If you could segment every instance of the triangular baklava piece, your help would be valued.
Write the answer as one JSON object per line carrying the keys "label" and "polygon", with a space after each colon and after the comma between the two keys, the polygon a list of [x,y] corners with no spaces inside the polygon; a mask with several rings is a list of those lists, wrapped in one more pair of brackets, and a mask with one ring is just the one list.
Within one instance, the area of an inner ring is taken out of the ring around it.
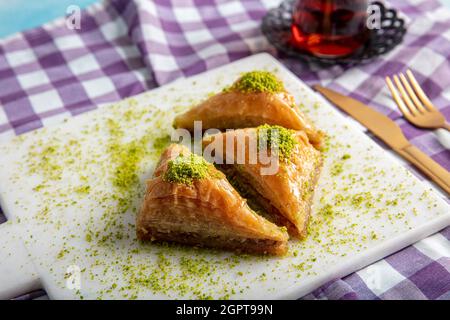
{"label": "triangular baklava piece", "polygon": [[222,173],[200,156],[190,153],[188,149],[180,145],[172,144],[162,155],[153,178],[148,181],[146,195],[140,212],[137,218],[137,235],[140,240],[157,240],[177,242],[183,244],[216,248],[220,248],[250,253],[281,255],[285,254],[287,250],[288,235],[286,231],[258,215],[250,209],[246,202],[230,184]]}
{"label": "triangular baklava piece", "polygon": [[[280,226],[286,226],[291,236],[302,238],[306,236],[307,223],[310,213],[312,196],[316,185],[322,164],[321,153],[310,144],[306,135],[303,131],[295,131],[276,126],[265,125],[255,128],[232,130],[207,137],[203,141],[205,157],[209,157],[217,163],[223,162],[215,165],[225,174],[232,185],[247,199],[250,206],[259,214]],[[272,162],[278,160],[277,167],[273,167],[274,163],[269,163],[268,158],[262,158],[262,145],[269,146],[267,155],[275,154]]]}
{"label": "triangular baklava piece", "polygon": [[233,129],[253,127],[265,124],[278,125],[290,129],[305,131],[311,143],[317,148],[321,146],[323,138],[323,133],[317,130],[299,109],[296,105],[293,96],[286,91],[282,82],[271,73],[266,71],[252,71],[244,74],[233,84],[219,93],[209,98],[197,106],[176,117],[174,123],[174,128],[183,128],[194,131],[194,121],[202,121],[202,126],[204,130],[211,128],[221,129]]}

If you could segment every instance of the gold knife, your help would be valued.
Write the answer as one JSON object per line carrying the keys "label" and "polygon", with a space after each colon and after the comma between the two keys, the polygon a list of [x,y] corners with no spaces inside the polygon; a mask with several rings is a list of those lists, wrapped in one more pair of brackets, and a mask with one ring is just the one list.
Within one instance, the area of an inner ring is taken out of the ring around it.
{"label": "gold knife", "polygon": [[318,91],[339,108],[343,110],[359,122],[385,143],[401,156],[418,168],[422,172],[429,177],[446,192],[450,195],[450,173],[424,153],[414,146],[407,140],[399,126],[393,120],[362,103],[354,99],[324,87],[316,85],[314,89]]}

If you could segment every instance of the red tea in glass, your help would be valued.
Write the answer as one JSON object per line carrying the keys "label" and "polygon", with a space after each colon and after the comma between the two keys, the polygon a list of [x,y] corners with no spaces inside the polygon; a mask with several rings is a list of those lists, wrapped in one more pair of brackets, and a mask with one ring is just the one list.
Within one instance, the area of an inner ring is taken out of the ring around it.
{"label": "red tea in glass", "polygon": [[299,49],[320,57],[327,58],[333,58],[346,56],[356,52],[365,42],[367,38],[367,30],[366,26],[368,2],[367,0],[298,0],[294,6],[292,28],[292,44]]}

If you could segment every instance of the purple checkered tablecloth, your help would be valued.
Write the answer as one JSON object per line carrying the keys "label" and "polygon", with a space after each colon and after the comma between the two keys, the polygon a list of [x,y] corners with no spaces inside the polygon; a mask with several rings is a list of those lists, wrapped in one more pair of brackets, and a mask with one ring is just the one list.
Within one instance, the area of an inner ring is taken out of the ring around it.
{"label": "purple checkered tablecloth", "polygon": [[[266,51],[276,54],[259,30],[261,19],[270,7],[278,6],[279,0],[244,0],[240,1],[204,0],[112,0],[95,5],[82,12],[80,29],[70,30],[63,18],[38,28],[21,33],[0,41],[0,136],[11,136],[39,128],[56,119],[74,115],[94,109],[96,105],[119,100],[169,82],[179,77],[188,76],[216,67],[257,52]],[[409,0],[405,1],[390,1],[390,5],[400,10],[408,19],[408,32],[403,43],[390,53],[369,64],[345,70],[341,67],[322,69],[280,56],[278,58],[308,84],[322,83],[367,103],[396,120],[410,141],[443,166],[450,170],[450,152],[441,146],[433,133],[415,128],[405,122],[394,106],[384,84],[384,76],[410,68],[435,104],[450,120],[450,12],[435,0]],[[450,299],[450,226],[440,232],[351,275],[328,283],[305,297],[307,299]]]}

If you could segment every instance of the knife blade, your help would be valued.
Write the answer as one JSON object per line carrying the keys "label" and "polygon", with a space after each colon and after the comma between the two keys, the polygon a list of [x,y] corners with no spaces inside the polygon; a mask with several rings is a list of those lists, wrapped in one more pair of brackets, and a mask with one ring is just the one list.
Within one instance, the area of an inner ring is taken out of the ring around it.
{"label": "knife blade", "polygon": [[333,90],[317,85],[312,87],[319,92],[331,102],[339,108],[347,113],[364,126],[393,150],[405,159],[414,165],[422,172],[429,177],[445,191],[450,195],[450,173],[427,155],[414,146],[407,140],[399,126],[392,120],[388,117],[376,111],[370,107],[357,100],[339,93]]}
{"label": "knife blade", "polygon": [[[368,129],[376,136],[392,148],[401,148],[409,144],[408,140],[406,139],[398,125],[388,117],[376,111],[370,107],[357,100],[339,93],[330,89],[316,85],[314,88],[339,108],[347,113]],[[392,139],[393,135],[397,137],[396,139]]]}

